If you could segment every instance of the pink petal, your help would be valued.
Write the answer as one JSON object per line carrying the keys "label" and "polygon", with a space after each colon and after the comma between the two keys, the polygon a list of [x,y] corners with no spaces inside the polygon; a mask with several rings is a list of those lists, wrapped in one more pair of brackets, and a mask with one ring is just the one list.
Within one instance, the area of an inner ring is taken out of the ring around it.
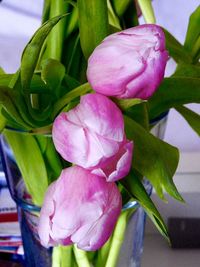
{"label": "pink petal", "polygon": [[164,72],[168,56],[167,52],[165,49],[165,37],[163,31],[159,26],[151,24],[145,24],[125,30],[124,31],[115,33],[105,38],[101,44],[97,46],[90,57],[88,62],[87,77],[89,82],[94,90],[99,93],[109,96],[115,96],[119,98],[137,98],[148,99],[156,91],[164,76]]}
{"label": "pink petal", "polygon": [[50,218],[54,213],[55,209],[54,204],[52,197],[53,193],[54,195],[55,187],[55,183],[52,183],[49,187],[46,193],[46,196],[44,200],[43,208],[40,213],[40,218],[38,226],[38,233],[43,246],[48,247],[51,243],[51,239],[49,234],[51,229],[51,223]]}
{"label": "pink petal", "polygon": [[[89,171],[77,166],[73,166],[62,171],[61,175],[58,180],[54,183],[54,191],[48,190],[41,212],[40,225],[42,230],[46,226],[45,234],[40,236],[42,244],[57,244],[68,245],[74,242],[82,249],[93,250],[100,248],[107,240],[112,233],[121,209],[121,195],[115,183],[107,183],[104,178],[93,175]],[[49,199],[53,200],[54,205],[54,209],[47,210]],[[50,227],[46,224],[48,220]]]}
{"label": "pink petal", "polygon": [[126,142],[120,149],[116,155],[106,161],[105,161],[104,165],[98,168],[94,168],[91,172],[97,175],[105,177],[108,182],[113,182],[123,178],[129,173],[131,167],[132,159],[133,146],[133,142],[127,141]]}
{"label": "pink petal", "polygon": [[92,131],[99,135],[111,140],[114,140],[119,142],[123,140],[124,132],[124,126],[123,117],[121,112],[119,108],[111,100],[104,96],[99,94],[88,94],[81,97],[80,105],[77,108],[80,120],[82,121],[83,125]]}

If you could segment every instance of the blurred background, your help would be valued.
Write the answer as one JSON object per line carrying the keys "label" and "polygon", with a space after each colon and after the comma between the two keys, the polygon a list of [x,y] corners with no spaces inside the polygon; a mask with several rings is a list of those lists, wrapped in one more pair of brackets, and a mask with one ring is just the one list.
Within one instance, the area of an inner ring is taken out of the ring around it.
{"label": "blurred background", "polygon": [[[156,203],[161,213],[166,221],[171,217],[193,217],[200,218],[200,138],[191,129],[180,115],[175,110],[171,110],[168,117],[168,121],[165,134],[165,141],[177,146],[180,150],[180,163],[175,177],[175,181],[186,202],[184,205],[176,202],[170,199],[168,205],[162,202],[153,194],[152,198]],[[34,32],[40,25],[40,20],[43,4],[43,0],[4,0],[0,2],[0,66],[8,73],[15,72],[19,66],[20,61],[20,57],[24,47]],[[196,250],[182,251],[178,250],[174,251],[169,248],[167,243],[157,232],[149,221],[147,221],[145,240],[144,253],[142,267],[182,267],[186,266],[195,267],[199,266],[200,258],[200,251]],[[190,14],[196,9],[199,4],[199,0],[153,0],[153,4],[157,20],[157,24],[163,26],[177,38],[182,44],[184,40]],[[166,76],[171,75],[175,69],[176,65],[174,61],[170,59],[167,65]],[[189,107],[200,114],[200,105],[193,104]],[[143,18],[140,18],[140,22],[144,23]]]}

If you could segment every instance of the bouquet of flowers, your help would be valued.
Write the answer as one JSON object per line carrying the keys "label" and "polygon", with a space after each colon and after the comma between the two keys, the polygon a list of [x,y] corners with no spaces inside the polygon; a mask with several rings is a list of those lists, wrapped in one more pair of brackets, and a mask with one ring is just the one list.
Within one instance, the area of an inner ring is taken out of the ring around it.
{"label": "bouquet of flowers", "polygon": [[[168,239],[167,227],[143,185],[143,177],[149,180],[159,197],[164,200],[164,191],[177,200],[183,201],[172,179],[177,167],[179,158],[178,149],[152,135],[150,131],[155,122],[167,114],[170,108],[175,108],[188,122],[195,132],[200,135],[200,116],[183,105],[189,103],[200,103],[200,32],[199,27],[200,7],[191,15],[184,45],[180,44],[168,31],[155,24],[155,19],[150,0],[122,0],[79,0],[75,1],[53,0],[45,0],[41,27],[35,33],[23,51],[20,69],[15,74],[6,74],[0,69],[0,129],[13,151],[27,190],[33,203],[38,206],[42,206],[38,231],[41,242],[45,247],[57,246],[61,250],[66,246],[65,253],[57,255],[55,250],[53,262],[65,262],[65,266],[116,266],[118,255],[122,242],[127,221],[135,209],[122,210],[123,205],[131,201],[137,201],[144,209],[161,233]],[[165,67],[170,56],[177,62],[177,69],[170,78],[164,78]],[[147,24],[139,25],[138,17],[141,10]]]}

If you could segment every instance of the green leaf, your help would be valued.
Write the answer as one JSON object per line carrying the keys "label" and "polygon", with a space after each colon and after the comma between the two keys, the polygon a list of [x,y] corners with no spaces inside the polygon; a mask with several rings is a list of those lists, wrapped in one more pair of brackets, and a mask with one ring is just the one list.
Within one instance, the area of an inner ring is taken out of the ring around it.
{"label": "green leaf", "polygon": [[166,47],[169,53],[169,54],[177,63],[182,62],[190,63],[192,62],[192,58],[189,52],[176,40],[174,36],[165,29],[163,27],[164,34],[165,32],[166,43]]}
{"label": "green leaf", "polygon": [[48,171],[48,184],[50,184],[58,178],[61,172],[63,167],[61,163],[61,161],[53,143],[52,138],[51,136],[39,134],[37,135],[35,135],[35,140],[36,139],[39,145],[45,165]]}
{"label": "green leaf", "polygon": [[194,131],[200,136],[200,115],[189,109],[183,106],[177,106],[175,109],[182,115]]}
{"label": "green leaf", "polygon": [[144,209],[157,228],[163,236],[164,236],[169,240],[167,228],[160,214],[149,196],[140,180],[135,173],[131,171],[129,175],[124,179],[119,181],[120,182],[132,196]]}
{"label": "green leaf", "polygon": [[146,129],[150,128],[149,127],[149,122],[148,105],[147,107],[148,103],[144,101],[139,104],[132,106],[129,108],[125,110],[124,109],[124,114],[131,118],[135,119],[133,120],[135,121]]}
{"label": "green leaf", "polygon": [[110,0],[107,0],[108,14],[108,20],[110,25],[117,29],[119,30],[117,31],[121,30],[121,27],[119,19],[116,15],[110,2]]}
{"label": "green leaf", "polygon": [[0,86],[9,86],[9,84],[11,80],[13,75],[11,74],[0,74]]}
{"label": "green leaf", "polygon": [[0,67],[0,75],[5,74],[5,73],[2,67]]}
{"label": "green leaf", "polygon": [[41,206],[43,202],[44,196],[48,186],[48,179],[46,167],[39,147],[36,140],[35,140],[34,136],[13,131],[5,130],[4,133],[7,141],[11,147],[14,153],[15,157],[17,163],[23,178],[28,191],[31,195],[34,204]]}
{"label": "green leaf", "polygon": [[113,97],[112,99],[117,105],[120,109],[124,111],[131,107],[135,105],[137,105],[143,102],[144,102],[144,100],[135,98],[131,99],[118,99]]}
{"label": "green leaf", "polygon": [[[193,54],[193,57],[197,51],[196,50],[195,45],[198,39],[199,39],[200,33],[200,7],[199,5],[195,11],[194,11],[190,17],[189,21],[188,28],[184,45],[185,48]],[[199,49],[200,47],[196,48]]]}
{"label": "green leaf", "polygon": [[152,5],[151,0],[137,0],[140,7],[146,23],[150,23],[155,24],[156,22],[156,21],[153,8]]}
{"label": "green leaf", "polygon": [[[23,110],[25,107],[21,102],[19,95],[17,91],[13,91],[12,89],[8,87],[4,87],[0,86],[0,103],[3,108],[11,117],[12,119],[26,129],[31,129],[29,128],[33,126],[32,125],[28,123],[28,120],[24,120],[23,116],[24,117],[26,118],[27,110],[23,112]],[[20,103],[21,105],[18,104]]]}
{"label": "green leaf", "polygon": [[122,0],[124,1],[118,0],[112,0],[113,7],[117,15],[117,16],[121,17],[127,9],[131,1],[132,0]]}
{"label": "green leaf", "polygon": [[54,119],[55,116],[68,104],[73,100],[76,98],[81,96],[92,91],[91,87],[89,83],[87,83],[82,85],[81,85],[73,90],[66,94],[60,99],[55,103],[52,115],[52,119]]}
{"label": "green leaf", "polygon": [[2,107],[0,105],[0,134],[5,127],[6,125],[6,119],[1,112]]}
{"label": "green leaf", "polygon": [[96,46],[100,44],[100,43],[108,34],[108,17],[107,0],[92,0],[88,1],[82,0],[77,0],[78,5],[79,17],[79,22],[80,38],[82,50],[85,57],[87,59],[93,51]]}
{"label": "green leaf", "polygon": [[176,199],[182,201],[182,198],[178,192],[172,178],[175,173],[178,164],[179,158],[179,154],[178,149],[159,139],[154,136],[133,120],[125,116],[124,117],[125,123],[125,127],[127,138],[134,141],[134,151],[133,162],[132,166],[140,173],[148,179],[150,180],[160,198],[164,200],[164,196],[163,191],[164,190],[170,195]]}
{"label": "green leaf", "polygon": [[189,64],[183,63],[179,63],[177,67],[175,72],[172,77],[185,77],[196,78],[200,78],[200,66]]}
{"label": "green leaf", "polygon": [[64,78],[64,82],[69,91],[70,91],[75,88],[80,86],[80,84],[77,80],[70,76],[66,74]]}
{"label": "green leaf", "polygon": [[[73,35],[70,45],[73,45],[72,49],[69,50],[67,55],[66,56],[66,60],[68,55],[68,62],[66,70],[67,75],[68,74],[72,72],[78,71],[79,67],[77,64],[79,63],[80,65],[81,55],[80,57],[81,53],[80,38],[79,34],[75,34],[75,40]],[[74,38],[74,43],[73,41]]]}
{"label": "green leaf", "polygon": [[42,80],[40,76],[41,75],[34,74],[32,78],[30,88],[29,90],[30,94],[50,94],[51,92],[48,87]]}
{"label": "green leaf", "polygon": [[41,65],[42,67],[41,77],[44,82],[59,99],[60,94],[60,90],[61,84],[65,74],[65,68],[59,61],[52,59],[47,59],[43,61]]}
{"label": "green leaf", "polygon": [[170,78],[165,78],[164,80],[154,95],[150,98],[148,102],[149,104],[149,110],[150,118],[151,120],[159,116],[159,115],[173,107],[177,107],[175,106],[180,105],[191,103],[200,103],[200,80],[199,78],[177,77],[172,77]]}
{"label": "green leaf", "polygon": [[63,64],[65,65],[66,69],[66,73],[77,80],[80,80],[81,74],[80,70],[81,64],[81,62],[84,58],[83,54],[81,49],[79,32],[74,32],[66,39],[65,44],[65,52],[63,55]]}
{"label": "green leaf", "polygon": [[51,115],[53,106],[52,108],[51,102],[42,110],[33,110],[32,107],[28,106],[24,96],[18,91],[8,87],[1,87],[0,85],[0,102],[5,110],[17,124],[21,125],[24,128],[28,130],[35,127],[40,127],[46,125],[50,123],[49,116]]}
{"label": "green leaf", "polygon": [[22,89],[25,90],[29,88],[34,71],[38,60],[41,49],[46,38],[54,26],[63,18],[68,14],[58,16],[49,20],[38,29],[29,42],[25,48],[22,55],[21,64],[21,79]]}
{"label": "green leaf", "polygon": [[78,10],[77,6],[75,7],[74,7],[72,11],[67,18],[65,33],[66,38],[70,36],[70,34],[77,30],[78,28]]}
{"label": "green leaf", "polygon": [[136,26],[140,25],[139,24],[138,18],[138,14],[137,10],[136,1],[130,1],[130,2],[124,14],[122,20],[123,18],[124,29],[130,28]]}

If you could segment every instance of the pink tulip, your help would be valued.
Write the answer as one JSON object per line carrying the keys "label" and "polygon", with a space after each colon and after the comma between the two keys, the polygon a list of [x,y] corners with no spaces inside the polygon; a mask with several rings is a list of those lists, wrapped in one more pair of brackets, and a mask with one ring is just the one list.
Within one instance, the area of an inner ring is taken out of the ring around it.
{"label": "pink tulip", "polygon": [[63,158],[68,161],[87,169],[96,174],[105,177],[109,181],[115,181],[126,176],[130,170],[132,158],[133,142],[128,141],[125,135],[123,117],[120,110],[111,100],[104,96],[99,94],[88,94],[81,97],[80,104],[73,109],[66,113],[61,113],[55,120],[53,126],[53,140],[56,148]]}
{"label": "pink tulip", "polygon": [[165,48],[165,37],[161,28],[156,25],[147,24],[125,30],[111,35],[104,39],[102,43],[95,49],[89,59],[87,73],[88,80],[94,90],[99,93],[109,96],[114,96],[120,98],[132,98],[149,99],[155,91],[157,89],[163,78],[166,64],[168,58],[168,54]]}
{"label": "pink tulip", "polygon": [[47,247],[53,245],[68,245],[75,243],[80,249],[87,250],[96,250],[103,246],[110,236],[114,228],[122,207],[121,195],[115,183],[107,183],[104,178],[91,174],[89,171],[77,166],[74,166],[63,170],[58,180],[50,185],[45,197],[44,204],[41,210],[38,232],[43,246]]}

